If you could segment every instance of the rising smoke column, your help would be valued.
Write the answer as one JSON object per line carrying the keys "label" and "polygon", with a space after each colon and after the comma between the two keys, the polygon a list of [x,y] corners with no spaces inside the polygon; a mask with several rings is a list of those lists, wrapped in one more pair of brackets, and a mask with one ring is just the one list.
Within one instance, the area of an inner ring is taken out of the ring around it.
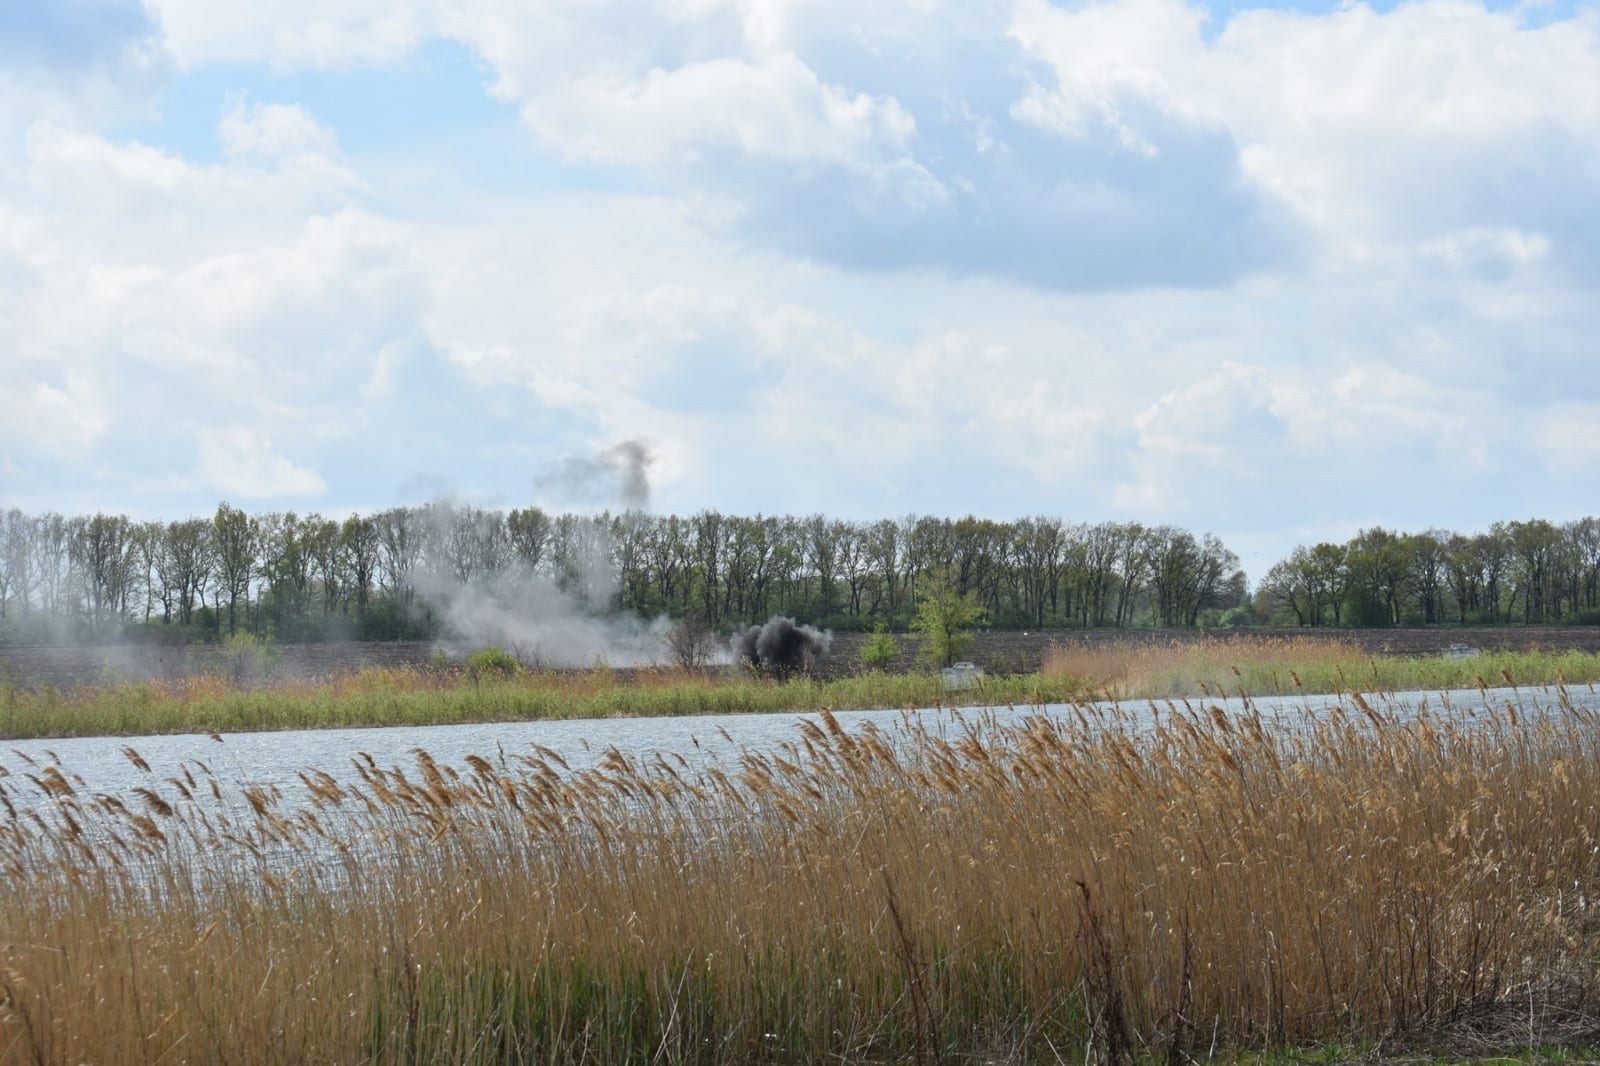
{"label": "rising smoke column", "polygon": [[[437,564],[414,577],[419,593],[442,614],[449,644],[463,651],[496,645],[543,666],[640,665],[657,661],[669,620],[611,614],[608,609],[617,585],[609,523],[570,515],[555,520],[576,519],[567,530],[568,547],[577,550],[562,561],[568,580],[550,571],[552,560],[536,571],[505,558],[495,567],[470,574]],[[648,470],[654,458],[646,441],[629,439],[587,456],[570,456],[534,479],[535,495],[551,494],[580,505],[623,505],[626,509],[620,520],[632,524],[649,504]],[[460,516],[454,506],[443,502],[431,510],[431,536],[434,544],[448,544],[459,534]]]}
{"label": "rising smoke column", "polygon": [[732,637],[731,644],[735,656],[756,670],[783,679],[796,673],[808,671],[831,647],[832,634],[809,625],[799,625],[791,617],[773,616],[763,625],[753,625]]}
{"label": "rising smoke column", "polygon": [[587,504],[619,500],[629,511],[645,511],[649,508],[650,488],[648,472],[654,458],[647,442],[631,438],[609,447],[592,456],[572,456],[536,480],[536,489],[553,492],[569,500]]}

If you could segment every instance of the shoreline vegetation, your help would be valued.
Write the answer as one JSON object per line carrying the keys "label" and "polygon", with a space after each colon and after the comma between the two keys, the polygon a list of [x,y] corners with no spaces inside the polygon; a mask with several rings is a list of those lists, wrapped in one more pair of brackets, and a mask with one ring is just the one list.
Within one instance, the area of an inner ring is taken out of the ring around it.
{"label": "shoreline vegetation", "polygon": [[1475,688],[1505,686],[1591,685],[1600,681],[1600,654],[1580,651],[1488,651],[1458,657],[1370,655],[1352,642],[1306,638],[1235,638],[1188,642],[1052,647],[1039,671],[985,676],[972,688],[948,690],[938,672],[868,672],[827,680],[801,677],[782,682],[734,668],[691,671],[664,668],[561,670],[531,670],[493,648],[480,653],[463,668],[375,668],[318,680],[260,684],[225,676],[203,676],[174,681],[111,682],[63,690],[0,684],[0,739],[386,726],[411,726],[533,720],[951,706],[1033,706],[1103,700],[1127,701]]}
{"label": "shoreline vegetation", "polygon": [[115,514],[71,515],[0,510],[0,646],[135,642],[168,647],[244,635],[288,643],[463,638],[473,643],[512,646],[558,630],[585,649],[580,661],[661,621],[694,620],[720,632],[782,614],[837,633],[906,628],[943,589],[969,602],[996,628],[1043,630],[1233,629],[1269,626],[1386,628],[1405,625],[1600,625],[1600,517],[1498,521],[1482,532],[1365,530],[1345,543],[1302,544],[1261,574],[1250,575],[1219,537],[1172,526],[1110,521],[1089,524],[1043,514],[1011,521],[915,514],[869,521],[764,514],[548,513],[535,506],[505,510],[437,503],[334,518],[290,512],[249,514],[222,501],[213,514],[164,523]]}
{"label": "shoreline vegetation", "polygon": [[346,781],[309,771],[293,795],[219,780],[197,760],[162,778],[130,747],[123,753],[148,778],[135,796],[98,796],[74,767],[5,753],[0,820],[0,1062],[167,1061],[546,1063],[1156,1063],[1513,1057],[1564,1059],[1600,1042],[1600,736],[1595,715],[1558,688],[1476,716],[1439,706],[1402,716],[1356,692],[1291,728],[1197,704],[1145,712],[1088,705],[1007,725],[980,713],[952,736],[907,722],[904,733],[844,728],[828,713],[797,726],[791,743],[707,765],[609,752],[596,767],[573,771],[549,751],[487,753],[445,766],[419,748],[404,767],[362,762]]}

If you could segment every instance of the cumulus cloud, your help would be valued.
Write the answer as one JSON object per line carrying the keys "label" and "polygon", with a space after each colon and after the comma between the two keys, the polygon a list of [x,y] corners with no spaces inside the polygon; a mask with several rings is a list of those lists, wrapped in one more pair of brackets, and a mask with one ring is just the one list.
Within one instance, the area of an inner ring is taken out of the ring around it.
{"label": "cumulus cloud", "polygon": [[93,447],[104,438],[111,424],[105,399],[93,383],[79,374],[69,372],[65,381],[60,384],[34,379],[27,373],[6,372],[0,379],[6,384],[0,404],[1,442],[9,455],[38,451],[57,458],[80,459],[88,455]]}
{"label": "cumulus cloud", "polygon": [[175,67],[156,20],[140,0],[13,0],[0,6],[0,137],[13,135],[39,119],[86,118],[96,122],[121,121],[146,113]]}
{"label": "cumulus cloud", "polygon": [[171,47],[188,67],[209,62],[265,62],[280,68],[342,68],[356,65],[397,62],[418,47],[435,21],[435,3],[399,2],[392,0],[342,0],[337,5],[314,0],[278,0],[274,4],[226,3],[209,0],[147,0],[159,16]]}
{"label": "cumulus cloud", "polygon": [[257,104],[235,98],[226,109],[219,124],[219,134],[224,152],[231,158],[267,162],[309,157],[326,159],[337,155],[338,147],[335,135],[297,104]]}
{"label": "cumulus cloud", "polygon": [[704,221],[742,239],[854,269],[932,268],[1066,291],[1224,285],[1330,254],[1361,260],[1392,246],[1417,250],[1472,227],[1513,231],[1547,243],[1549,258],[1586,273],[1600,264],[1593,182],[1600,89],[1600,25],[1586,16],[1528,26],[1522,14],[1455,0],[1418,0],[1381,13],[1356,3],[1319,15],[1251,8],[1223,17],[1180,0],[1102,0],[1065,7],[1036,0],[958,4],[931,0],[875,5],[869,16],[841,4],[605,3],[571,6],[486,0],[308,7],[234,12],[192,0],[159,0],[169,37],[183,55],[309,65],[398,62],[433,34],[461,40],[485,59],[496,94],[519,107],[532,137],[557,158],[633,168],[666,188],[724,198]]}
{"label": "cumulus cloud", "polygon": [[[0,439],[13,500],[67,483],[149,485],[149,498],[316,496],[367,504],[429,477],[518,503],[541,468],[599,442],[649,438],[655,504],[663,509],[1046,512],[1255,529],[1361,521],[1447,523],[1538,508],[1572,482],[1600,382],[1591,370],[1600,246],[1600,24],[1589,14],[1540,22],[1464,0],[1414,0],[1382,13],[1356,3],[1319,14],[1249,9],[1223,17],[1174,0],[752,4],[730,0],[566,5],[480,0],[254,6],[155,0],[147,8],[103,0],[115,17],[58,34],[30,27],[0,59],[0,88],[26,86],[0,157]],[[120,135],[68,79],[131,87],[135,107],[182,68],[344,69],[375,65],[400,78],[412,53],[440,35],[471,47],[535,153],[529,174],[487,175],[408,199],[389,196],[415,145],[347,155],[339,127],[309,100],[240,93],[218,99],[215,160]]]}
{"label": "cumulus cloud", "polygon": [[[0,337],[0,393],[4,393],[4,449],[18,471],[7,489],[57,501],[56,506],[98,506],[111,483],[117,496],[219,491],[254,498],[315,496],[327,487],[313,463],[285,458],[270,443],[336,440],[358,431],[373,400],[362,389],[418,335],[418,282],[411,268],[408,230],[362,209],[331,134],[300,107],[235,101],[222,110],[227,151],[219,164],[201,164],[158,148],[52,122],[35,123],[22,144],[25,156],[0,172],[0,218],[13,221],[0,238]],[[206,452],[196,473],[195,442]]]}
{"label": "cumulus cloud", "polygon": [[31,67],[80,71],[138,59],[153,48],[159,30],[141,0],[13,0],[0,9],[0,63],[8,67]]}
{"label": "cumulus cloud", "polygon": [[296,464],[274,451],[272,442],[267,436],[247,427],[216,428],[207,426],[197,433],[199,451],[198,476],[205,487],[226,498],[259,499],[320,496],[327,490],[326,482],[316,470]]}

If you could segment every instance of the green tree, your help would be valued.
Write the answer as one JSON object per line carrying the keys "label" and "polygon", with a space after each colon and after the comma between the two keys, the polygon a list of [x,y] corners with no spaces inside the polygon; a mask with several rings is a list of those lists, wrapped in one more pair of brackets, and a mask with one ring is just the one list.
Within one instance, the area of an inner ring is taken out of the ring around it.
{"label": "green tree", "polygon": [[881,620],[864,643],[861,652],[861,657],[864,664],[875,670],[885,670],[899,653],[898,643],[889,629],[887,622]]}
{"label": "green tree", "polygon": [[260,536],[257,520],[225,502],[220,503],[212,521],[211,539],[214,546],[219,592],[227,598],[229,636],[237,633],[237,605],[242,596],[248,602],[250,584],[257,571]]}
{"label": "green tree", "polygon": [[973,643],[972,629],[983,620],[983,611],[973,593],[958,593],[947,567],[940,566],[926,571],[919,580],[917,614],[911,628],[923,636],[921,658],[925,663],[935,668],[948,666],[966,653]]}

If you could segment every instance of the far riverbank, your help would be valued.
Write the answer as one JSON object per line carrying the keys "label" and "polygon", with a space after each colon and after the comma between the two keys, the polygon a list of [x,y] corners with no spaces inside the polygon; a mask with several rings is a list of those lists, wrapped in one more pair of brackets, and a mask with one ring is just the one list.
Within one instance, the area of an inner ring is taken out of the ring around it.
{"label": "far riverbank", "polygon": [[[990,674],[1020,674],[1041,671],[1052,648],[1095,649],[1128,646],[1184,645],[1230,639],[1332,641],[1356,647],[1367,655],[1417,657],[1443,654],[1455,644],[1487,652],[1536,650],[1600,652],[1600,626],[1481,626],[1352,629],[1338,628],[1257,628],[1230,630],[1151,629],[988,631],[976,632],[968,658]],[[60,689],[132,680],[175,680],[202,675],[235,672],[218,645],[92,645],[78,646],[0,647],[0,682],[31,689],[47,685]],[[270,679],[299,682],[331,678],[373,669],[418,669],[438,664],[441,645],[431,641],[389,642],[347,642],[271,645]],[[862,672],[861,650],[868,634],[834,633],[831,653],[817,665],[817,676],[835,680]],[[918,669],[920,641],[914,634],[896,635],[901,652],[887,667],[896,674]]]}

